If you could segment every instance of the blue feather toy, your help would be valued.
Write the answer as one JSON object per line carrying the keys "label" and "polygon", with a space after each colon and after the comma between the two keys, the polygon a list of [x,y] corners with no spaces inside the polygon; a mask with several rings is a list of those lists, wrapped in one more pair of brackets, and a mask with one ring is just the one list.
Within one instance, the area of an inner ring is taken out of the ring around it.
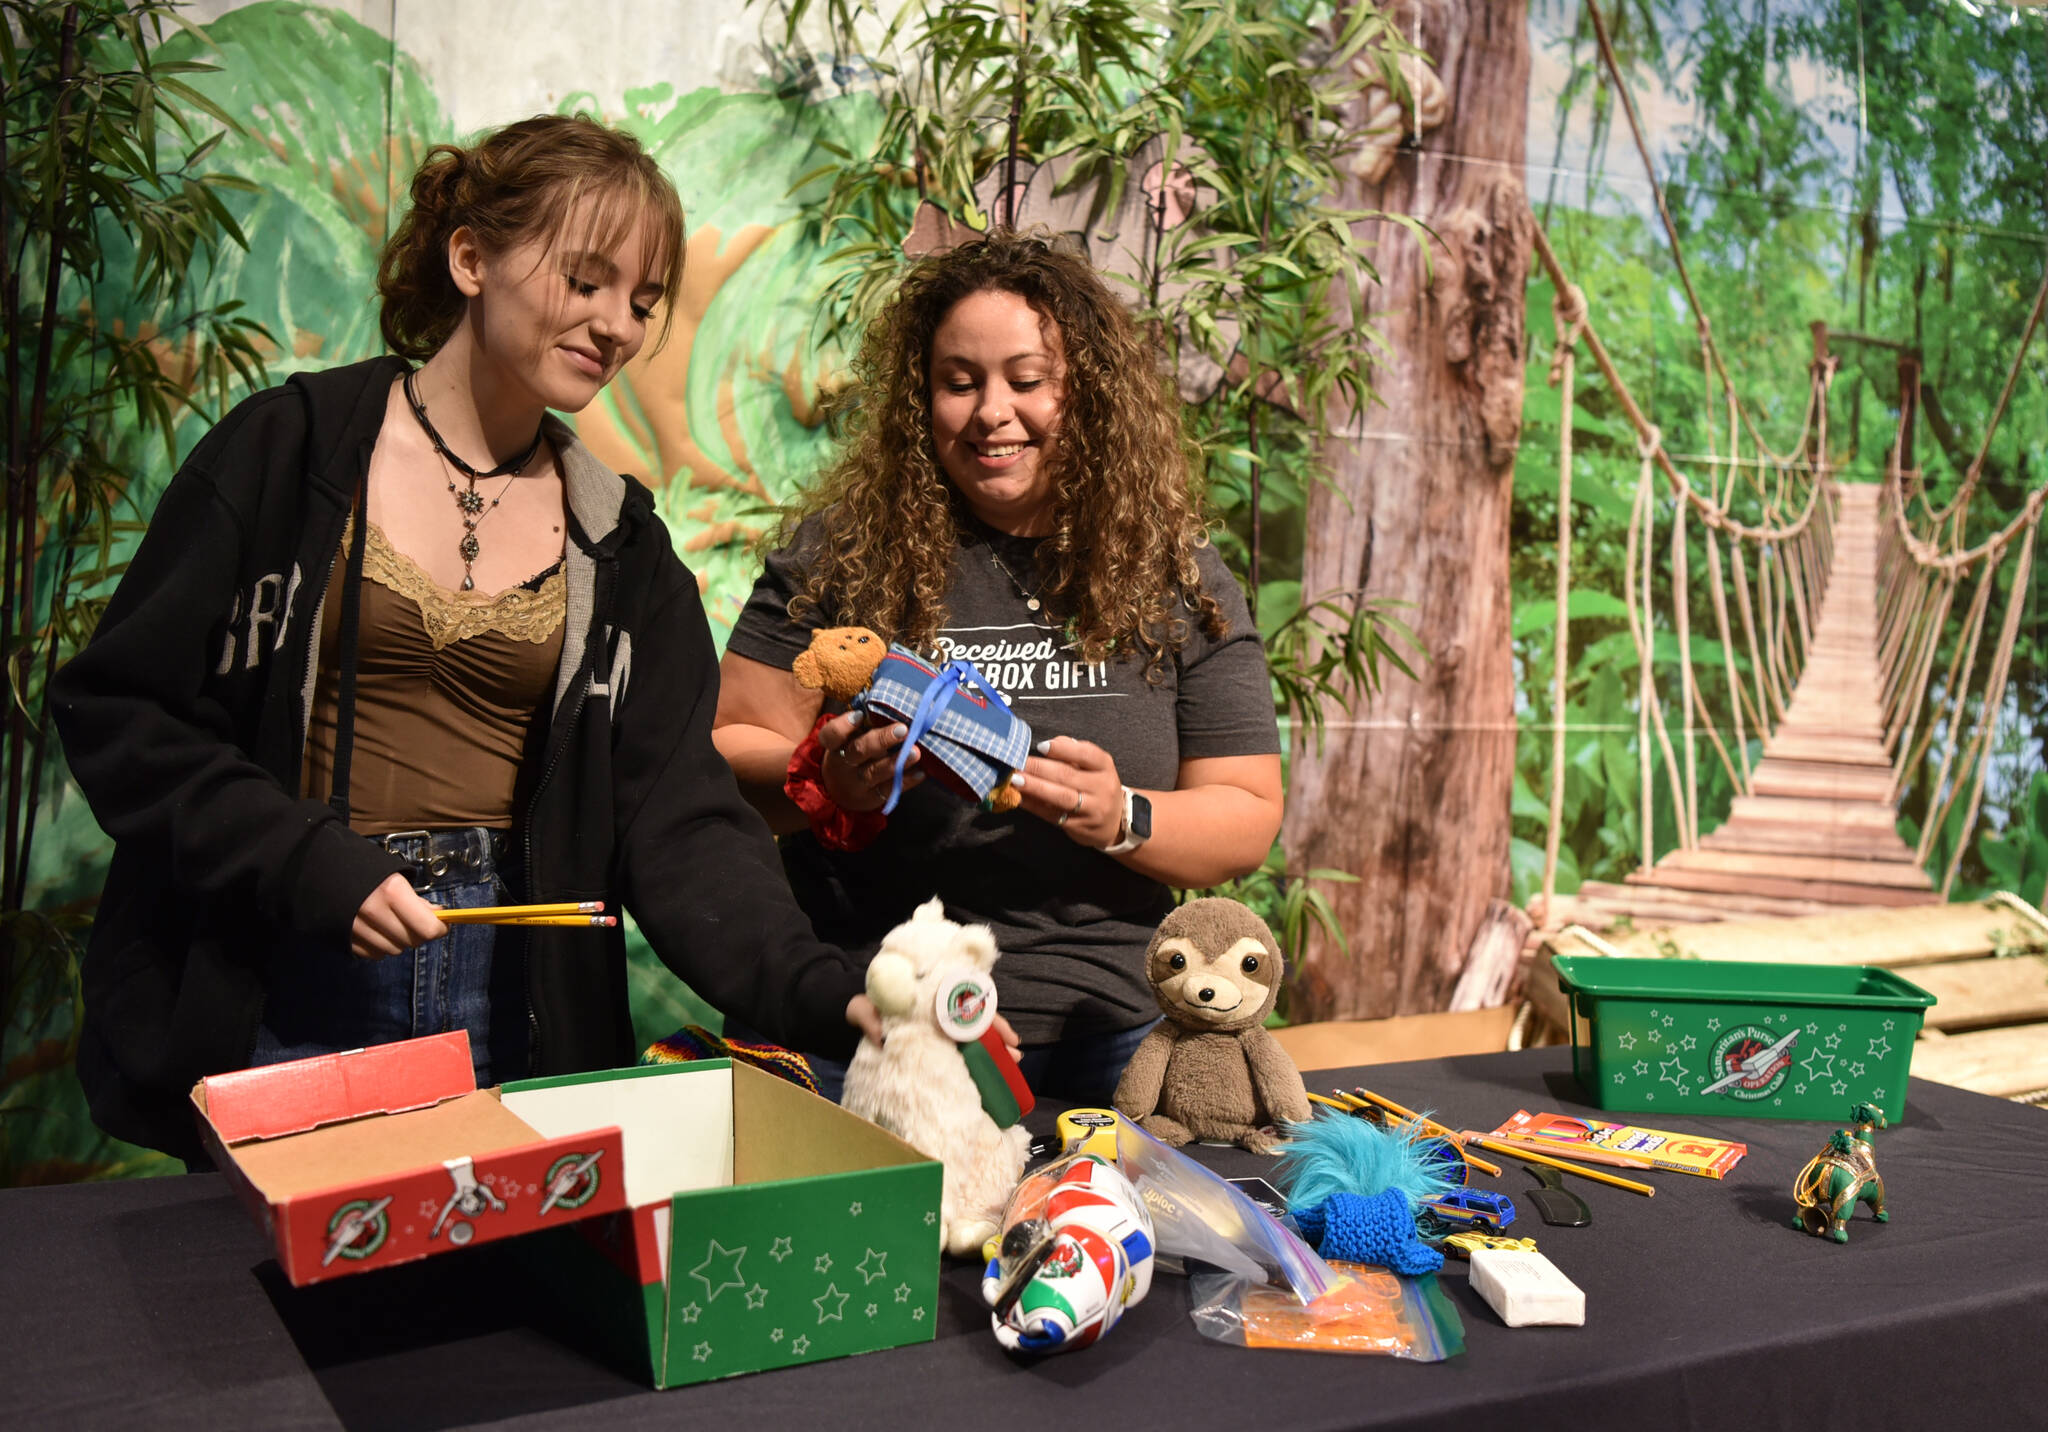
{"label": "blue feather toy", "polygon": [[1308,1122],[1287,1125],[1288,1141],[1280,1151],[1278,1173],[1288,1187],[1289,1207],[1306,1238],[1323,1257],[1380,1265],[1410,1276],[1440,1269],[1443,1255],[1420,1240],[1415,1229],[1415,1208],[1453,1187],[1428,1141],[1406,1126],[1388,1132],[1356,1117],[1319,1109]]}

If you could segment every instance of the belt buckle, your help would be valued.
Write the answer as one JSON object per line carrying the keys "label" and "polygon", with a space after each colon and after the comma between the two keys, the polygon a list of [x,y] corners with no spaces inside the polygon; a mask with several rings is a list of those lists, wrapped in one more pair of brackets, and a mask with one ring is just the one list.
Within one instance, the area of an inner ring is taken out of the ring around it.
{"label": "belt buckle", "polygon": [[[416,886],[422,884],[421,873],[429,880],[445,874],[448,866],[448,857],[434,851],[432,832],[424,829],[391,832],[381,837],[381,842],[388,853],[399,855],[414,872],[413,882]],[[419,858],[409,858],[398,848],[400,843],[415,841],[422,843]]]}

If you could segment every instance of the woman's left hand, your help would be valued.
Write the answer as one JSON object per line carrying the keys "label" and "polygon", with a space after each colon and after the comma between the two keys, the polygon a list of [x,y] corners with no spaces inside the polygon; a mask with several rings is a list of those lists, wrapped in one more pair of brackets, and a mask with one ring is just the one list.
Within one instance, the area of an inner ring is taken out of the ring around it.
{"label": "woman's left hand", "polygon": [[1060,826],[1072,841],[1099,851],[1117,842],[1123,823],[1122,783],[1111,755],[1095,743],[1060,735],[1038,744],[1038,754],[1026,759],[1020,791],[1023,808]]}

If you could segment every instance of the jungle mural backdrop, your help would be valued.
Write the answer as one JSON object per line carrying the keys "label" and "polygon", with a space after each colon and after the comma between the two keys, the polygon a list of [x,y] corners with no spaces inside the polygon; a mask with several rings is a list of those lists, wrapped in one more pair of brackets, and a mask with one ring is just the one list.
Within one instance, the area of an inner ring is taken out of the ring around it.
{"label": "jungle mural backdrop", "polygon": [[[754,540],[825,455],[843,344],[919,224],[974,228],[1010,213],[1078,231],[1113,269],[1104,226],[1130,184],[1155,232],[1126,275],[1176,348],[1226,553],[1254,596],[1291,734],[1289,823],[1269,868],[1246,886],[1307,953],[1294,1017],[1368,1016],[1444,1007],[1504,909],[1601,926],[1625,911],[1631,872],[1663,872],[1652,899],[1689,900],[1761,797],[1802,800],[1799,769],[1766,766],[1765,741],[1869,798],[1838,847],[1788,843],[1785,860],[1856,858],[1911,870],[1894,884],[1951,900],[2004,888],[2038,904],[2048,877],[2048,641],[2033,558],[2048,462],[2048,337],[2031,334],[2048,262],[2048,33],[2041,14],[1944,0],[1604,0],[1595,19],[1579,0],[1405,0],[1377,9],[1212,5],[950,6],[939,21],[900,6],[619,5],[615,24],[564,28],[573,6],[533,5],[497,36],[478,6],[333,8],[264,0],[196,7],[204,33],[167,29],[155,57],[210,66],[182,74],[200,132],[223,135],[187,167],[243,182],[219,197],[246,242],[190,257],[188,312],[235,304],[269,380],[378,352],[373,271],[407,176],[428,147],[537,110],[587,110],[638,134],[677,181],[690,219],[688,265],[671,335],[577,421],[599,456],[648,480],[722,636],[752,580]],[[108,849],[52,749],[42,772],[6,987],[0,1176],[11,1183],[164,1171],[165,1161],[100,1139],[70,1077],[77,947]],[[120,559],[182,451],[247,380],[194,370],[168,446],[125,408],[104,418],[124,479],[100,526],[45,543],[31,590],[76,589],[75,619],[42,628],[45,643],[81,636],[97,593]],[[62,295],[179,372],[198,340],[180,316],[103,279]],[[635,961],[636,1020],[649,1038],[705,1013],[643,950]],[[125,274],[142,234],[105,233],[107,275]],[[168,129],[129,136],[185,163],[193,142]],[[17,699],[32,716],[39,679],[14,646]],[[547,62],[496,63],[544,43]],[[994,177],[1006,147],[1026,169]]]}

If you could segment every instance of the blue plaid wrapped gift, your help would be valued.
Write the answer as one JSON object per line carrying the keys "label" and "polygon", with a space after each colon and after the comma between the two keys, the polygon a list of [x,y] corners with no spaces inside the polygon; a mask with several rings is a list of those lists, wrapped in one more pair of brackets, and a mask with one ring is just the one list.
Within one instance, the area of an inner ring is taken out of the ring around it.
{"label": "blue plaid wrapped gift", "polygon": [[884,812],[891,812],[900,798],[907,754],[915,747],[924,751],[923,772],[966,800],[981,803],[1024,762],[1031,748],[1031,730],[971,661],[957,660],[935,666],[907,648],[892,644],[867,689],[852,703],[876,721],[904,723],[910,732],[899,752],[895,778]]}

